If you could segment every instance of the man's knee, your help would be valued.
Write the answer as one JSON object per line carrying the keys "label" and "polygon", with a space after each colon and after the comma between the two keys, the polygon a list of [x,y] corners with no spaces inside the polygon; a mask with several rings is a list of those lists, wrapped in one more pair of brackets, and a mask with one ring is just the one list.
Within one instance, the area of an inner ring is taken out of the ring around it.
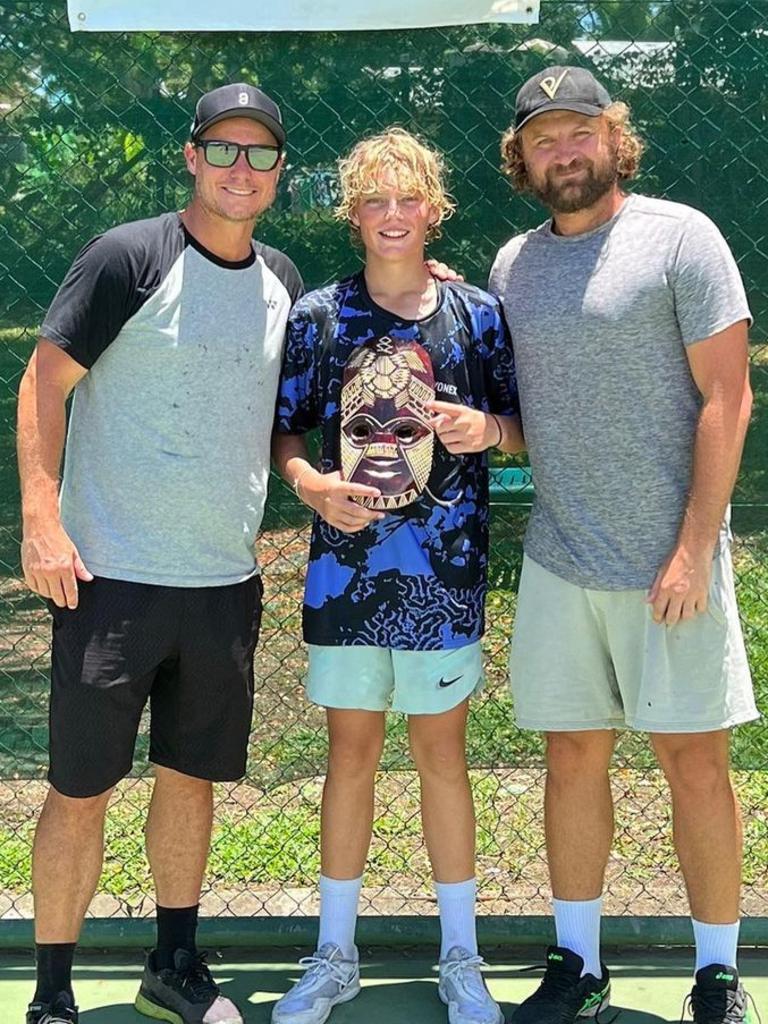
{"label": "man's knee", "polygon": [[546,734],[546,749],[548,776],[556,781],[566,781],[588,775],[603,774],[607,772],[613,750],[615,738],[612,730],[591,730],[582,732],[550,732]]}
{"label": "man's knee", "polygon": [[105,815],[106,809],[114,789],[114,786],[97,795],[85,797],[73,797],[62,793],[51,785],[46,798],[41,818],[54,817],[60,821],[64,820],[74,824],[81,822],[85,824],[101,821]]}
{"label": "man's knee", "polygon": [[673,793],[678,796],[704,800],[720,791],[731,789],[727,736],[719,733],[695,734],[685,737],[677,736],[673,738],[658,736],[653,737],[653,744],[658,758]]}
{"label": "man's knee", "polygon": [[155,783],[167,788],[171,788],[191,794],[197,793],[206,794],[212,791],[213,783],[209,780],[189,775],[161,765],[153,764]]}

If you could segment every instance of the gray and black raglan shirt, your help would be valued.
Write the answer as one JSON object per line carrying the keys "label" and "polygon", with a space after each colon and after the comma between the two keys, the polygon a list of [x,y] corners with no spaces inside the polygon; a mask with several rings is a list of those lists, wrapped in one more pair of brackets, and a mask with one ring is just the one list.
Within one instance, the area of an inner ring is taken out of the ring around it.
{"label": "gray and black raglan shirt", "polygon": [[[703,213],[681,204],[632,194],[611,220],[585,235],[556,236],[550,222],[511,240],[499,252],[491,274],[491,290],[500,295],[513,340],[524,431],[537,492],[524,545],[528,556],[570,583],[589,588],[610,590],[647,588],[676,541],[691,481],[693,448],[701,401],[685,351],[739,321],[751,318],[737,265],[721,233]],[[720,545],[728,543],[725,524]]]}
{"label": "gray and black raglan shirt", "polygon": [[202,247],[185,229],[177,213],[116,227],[88,243],[75,260],[48,312],[40,333],[89,370],[75,389],[67,439],[61,498],[62,521],[91,573],[115,579],[182,587],[225,585],[242,581],[257,572],[254,544],[265,504],[275,403],[288,311],[303,289],[298,271],[286,256],[254,240],[248,259],[227,263]]}

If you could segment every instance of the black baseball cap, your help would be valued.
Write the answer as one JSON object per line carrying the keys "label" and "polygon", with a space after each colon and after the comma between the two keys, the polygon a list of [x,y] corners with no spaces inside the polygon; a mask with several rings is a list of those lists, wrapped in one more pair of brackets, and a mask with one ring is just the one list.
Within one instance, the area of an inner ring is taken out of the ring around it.
{"label": "black baseball cap", "polygon": [[272,133],[281,147],[285,144],[286,136],[280,109],[276,103],[260,89],[245,83],[234,83],[219,87],[204,94],[197,103],[193,122],[191,128],[191,138],[194,142],[209,127],[223,120],[233,117],[245,117],[250,118],[266,126]]}
{"label": "black baseball cap", "polygon": [[527,80],[517,93],[515,109],[515,130],[521,129],[528,121],[542,113],[559,110],[567,110],[591,116],[599,116],[612,101],[607,91],[587,69],[578,67],[554,66],[545,69]]}

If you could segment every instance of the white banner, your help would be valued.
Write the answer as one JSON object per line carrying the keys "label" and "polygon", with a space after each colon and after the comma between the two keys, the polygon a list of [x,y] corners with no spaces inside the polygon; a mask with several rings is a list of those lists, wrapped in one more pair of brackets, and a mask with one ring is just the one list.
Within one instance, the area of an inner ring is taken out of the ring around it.
{"label": "white banner", "polygon": [[386,0],[382,3],[369,0],[280,0],[270,3],[260,3],[255,0],[122,0],[67,0],[71,31],[313,31],[415,28],[481,23],[537,23],[539,14],[539,0]]}

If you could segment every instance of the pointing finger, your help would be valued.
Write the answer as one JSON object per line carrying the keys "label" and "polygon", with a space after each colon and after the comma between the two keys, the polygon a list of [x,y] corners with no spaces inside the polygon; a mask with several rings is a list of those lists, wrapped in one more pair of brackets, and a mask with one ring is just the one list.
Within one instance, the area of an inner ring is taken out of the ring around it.
{"label": "pointing finger", "polygon": [[459,404],[435,400],[428,402],[428,407],[433,411],[439,414],[442,414],[450,418],[455,418],[465,411],[465,407]]}

